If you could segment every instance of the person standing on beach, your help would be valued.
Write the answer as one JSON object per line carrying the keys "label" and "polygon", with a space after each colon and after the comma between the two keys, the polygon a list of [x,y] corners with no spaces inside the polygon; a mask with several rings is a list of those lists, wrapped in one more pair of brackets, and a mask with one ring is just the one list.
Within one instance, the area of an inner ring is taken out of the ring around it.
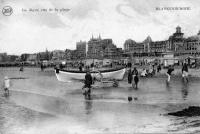
{"label": "person standing on beach", "polygon": [[136,88],[137,90],[138,86],[139,79],[138,75],[138,71],[135,66],[132,72],[133,77],[134,81],[134,85],[132,82],[132,86]]}
{"label": "person standing on beach", "polygon": [[188,67],[186,63],[184,63],[182,69],[182,78],[188,82]]}
{"label": "person standing on beach", "polygon": [[22,73],[24,69],[23,64],[24,63],[21,63],[20,68],[19,72],[20,71],[22,71]]}
{"label": "person standing on beach", "polygon": [[83,67],[81,62],[79,65],[79,71],[82,72],[82,67]]}
{"label": "person standing on beach", "polygon": [[8,77],[6,75],[4,78],[3,84],[3,88],[5,92],[5,95],[9,95],[10,81]]}
{"label": "person standing on beach", "polygon": [[41,64],[40,68],[41,66],[41,71],[44,71],[44,66],[42,62]]}
{"label": "person standing on beach", "polygon": [[127,69],[128,73],[128,83],[131,84],[132,84],[133,76],[132,77],[132,72],[131,68],[129,68]]}
{"label": "person standing on beach", "polygon": [[[93,80],[91,74],[89,70],[87,70],[85,77],[85,84],[83,88],[85,89],[84,94],[85,95],[86,95],[90,96],[91,90],[91,86],[93,82]],[[86,89],[87,89],[87,90],[86,91]]]}
{"label": "person standing on beach", "polygon": [[130,62],[128,62],[127,67],[130,68],[132,67],[132,63]]}
{"label": "person standing on beach", "polygon": [[159,63],[157,67],[157,72],[159,73],[161,70],[161,65]]}
{"label": "person standing on beach", "polygon": [[132,68],[131,70],[132,66],[132,63],[130,62],[128,62],[126,66],[127,67],[128,77],[128,83],[131,84],[132,84],[133,77],[132,74]]}
{"label": "person standing on beach", "polygon": [[171,78],[171,74],[174,70],[174,68],[170,65],[168,68],[168,69],[167,73],[166,73],[168,77],[167,82],[169,83]]}

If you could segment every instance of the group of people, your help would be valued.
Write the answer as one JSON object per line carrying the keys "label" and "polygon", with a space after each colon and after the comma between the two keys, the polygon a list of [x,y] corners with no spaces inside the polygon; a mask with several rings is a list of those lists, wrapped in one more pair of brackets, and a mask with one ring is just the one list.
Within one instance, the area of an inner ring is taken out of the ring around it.
{"label": "group of people", "polygon": [[[136,67],[135,66],[133,70],[130,68],[132,68],[132,64],[130,63],[127,64],[128,78],[128,83],[133,85],[131,86],[136,89],[138,88],[139,78],[139,73]],[[151,78],[154,74],[155,76],[156,71],[154,65],[153,65],[148,68],[150,69],[146,69],[144,68],[141,73],[140,76],[143,77],[151,76]],[[157,72],[160,72],[161,68],[160,63],[157,67]]]}
{"label": "group of people", "polygon": [[[128,74],[128,83],[133,85],[131,86],[134,87],[136,89],[138,88],[139,78],[139,73],[136,67],[134,67],[133,71],[132,68],[131,63],[130,65],[129,63],[127,68]],[[87,96],[90,96],[91,90],[91,85],[93,84],[94,80],[90,72],[90,69],[87,69],[84,82],[84,87],[83,85],[84,92],[83,94]],[[3,88],[6,94],[9,95],[10,80],[9,79],[6,75],[3,82]],[[188,67],[186,63],[184,63],[182,69],[182,78],[188,82]],[[167,81],[169,84],[171,77],[171,75],[174,70],[173,66],[169,66],[167,71],[166,73],[167,77]],[[158,73],[161,69],[161,66],[159,65],[158,64],[157,71]],[[142,74],[144,70],[141,72],[141,76]],[[154,68],[153,69],[155,72]]]}
{"label": "group of people", "polygon": [[[136,89],[138,88],[139,78],[139,73],[136,67],[135,66],[133,70],[132,71],[132,66],[129,64],[127,68],[128,74],[128,83],[132,85],[132,87]],[[93,83],[93,79],[91,74],[89,70],[86,72],[85,79],[85,85],[84,83],[83,89],[86,89],[84,93],[86,95],[90,95],[91,91],[91,86]],[[187,82],[188,80],[188,67],[186,63],[185,62],[182,68],[182,76]],[[173,66],[169,66],[167,71],[166,73],[167,77],[167,81],[169,84],[171,77],[172,73],[174,70]],[[160,72],[161,68],[161,67],[160,63],[157,67],[157,72]],[[147,71],[145,70],[144,69],[141,73],[141,77],[143,75],[144,71]],[[153,72],[151,73],[155,73],[155,70],[153,66]]]}
{"label": "group of people", "polygon": [[[184,81],[188,82],[188,66],[185,62],[182,67],[182,77]],[[171,77],[171,75],[174,70],[173,66],[169,66],[166,74],[167,76],[167,81],[169,84]]]}
{"label": "group of people", "polygon": [[[138,74],[139,74],[137,69],[136,68],[135,66],[133,70],[131,68],[131,64],[127,64],[129,65],[128,68],[128,83],[133,85],[131,86],[137,89],[138,87],[139,79]],[[184,81],[188,82],[188,66],[185,62],[182,67],[182,77]],[[141,77],[147,76],[149,73],[151,76],[155,74],[156,70],[155,71],[154,67],[153,65],[152,70],[148,70],[148,71],[145,69],[143,69],[141,73]],[[167,83],[169,83],[171,78],[172,73],[174,70],[174,68],[171,64],[168,68],[166,73],[167,77]],[[157,67],[157,72],[159,73],[161,70],[161,66],[159,63]]]}
{"label": "group of people", "polygon": [[[139,76],[144,77],[149,77],[150,76],[151,77],[155,75],[156,74],[156,70],[155,65],[151,65],[147,68],[143,68],[142,72],[141,70],[141,75]],[[161,70],[161,66],[159,63],[157,66],[157,72],[158,74]]]}

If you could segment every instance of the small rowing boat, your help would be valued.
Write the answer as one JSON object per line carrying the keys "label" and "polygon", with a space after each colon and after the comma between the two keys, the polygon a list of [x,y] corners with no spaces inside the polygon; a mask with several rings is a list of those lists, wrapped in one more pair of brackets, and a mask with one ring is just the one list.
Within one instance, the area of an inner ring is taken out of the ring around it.
{"label": "small rowing boat", "polygon": [[[58,80],[64,82],[68,82],[74,80],[84,80],[85,78],[85,76],[86,72],[84,71],[80,72],[82,71],[66,70],[55,69],[55,73]],[[101,79],[109,79],[122,80],[124,76],[126,69],[124,68],[117,68],[119,69],[114,69],[98,71],[91,71],[91,74],[92,76],[99,75],[103,78]]]}

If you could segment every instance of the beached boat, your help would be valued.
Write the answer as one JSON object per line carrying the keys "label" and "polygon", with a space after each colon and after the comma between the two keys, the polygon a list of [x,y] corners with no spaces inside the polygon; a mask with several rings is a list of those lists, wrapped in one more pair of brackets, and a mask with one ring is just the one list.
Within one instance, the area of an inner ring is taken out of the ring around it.
{"label": "beached boat", "polygon": [[[58,80],[64,82],[68,82],[74,80],[84,80],[85,78],[86,71],[85,73],[85,71],[79,72],[81,71],[64,70],[55,69],[55,73]],[[114,69],[98,71],[91,71],[92,76],[99,76],[103,78],[104,79],[109,79],[122,80],[124,76],[126,69],[124,68],[120,68],[118,69]]]}

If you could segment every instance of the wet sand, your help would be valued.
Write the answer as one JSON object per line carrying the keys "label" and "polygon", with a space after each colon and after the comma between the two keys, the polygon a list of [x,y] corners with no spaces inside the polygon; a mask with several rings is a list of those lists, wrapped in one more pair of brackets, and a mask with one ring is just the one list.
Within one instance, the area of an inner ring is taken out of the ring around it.
{"label": "wet sand", "polygon": [[[166,77],[156,78],[141,78],[139,84],[139,89],[136,90],[131,87],[126,80],[120,82],[119,88],[107,87],[98,87],[92,90],[92,96],[90,100],[84,98],[81,91],[82,83],[77,82],[69,83],[63,83],[57,81],[53,70],[46,70],[43,72],[36,68],[25,68],[24,72],[19,72],[18,68],[0,68],[1,78],[2,80],[5,75],[16,79],[12,79],[11,95],[8,97],[3,97],[3,92],[1,92],[0,115],[0,132],[4,134],[22,134],[43,133],[47,134],[74,133],[146,133],[179,133],[188,132],[195,133],[199,131],[200,121],[199,116],[194,117],[186,116],[180,117],[178,116],[168,115],[168,113],[172,113],[186,109],[190,106],[199,106],[200,99],[199,80],[195,79],[190,80],[190,82],[186,84],[176,77],[172,78],[170,85],[165,83]],[[127,98],[132,96],[133,100],[129,102]]]}

